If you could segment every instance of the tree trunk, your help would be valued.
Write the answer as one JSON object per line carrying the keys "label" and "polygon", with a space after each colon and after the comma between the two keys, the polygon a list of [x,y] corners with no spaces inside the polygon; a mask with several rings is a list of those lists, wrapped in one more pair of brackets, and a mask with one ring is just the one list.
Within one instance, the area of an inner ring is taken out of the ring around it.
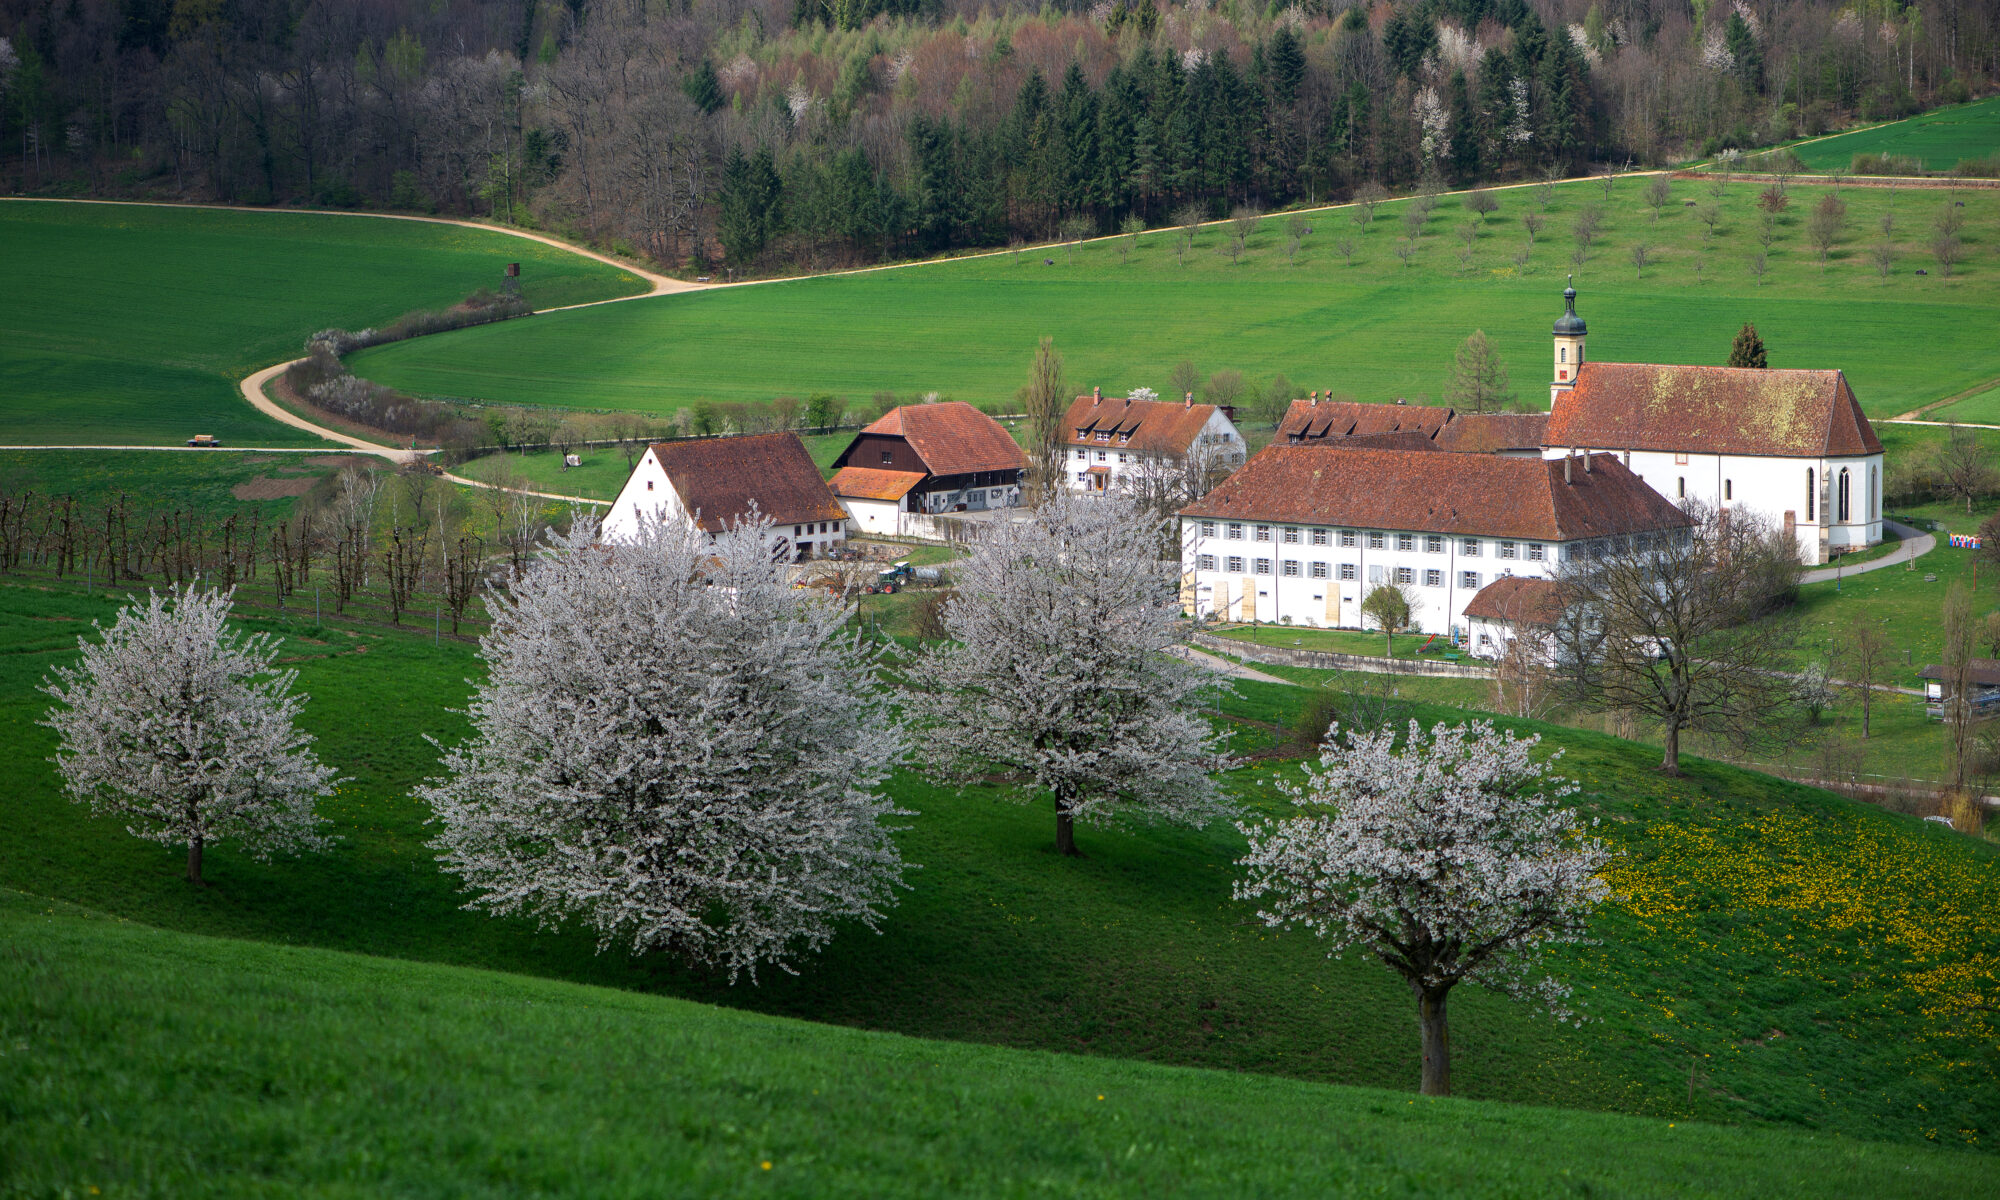
{"label": "tree trunk", "polygon": [[1056,846],[1058,853],[1066,857],[1082,857],[1074,839],[1074,818],[1067,809],[1059,806],[1057,812]]}
{"label": "tree trunk", "polygon": [[188,843],[188,851],[186,877],[189,881],[198,886],[206,886],[201,874],[203,850],[203,838],[196,834]]}
{"label": "tree trunk", "polygon": [[1670,722],[1665,729],[1663,758],[1658,769],[1661,773],[1678,777],[1681,773],[1679,763],[1680,739],[1680,728],[1678,724]]}
{"label": "tree trunk", "polygon": [[1450,1074],[1447,1002],[1449,986],[1429,989],[1413,984],[1418,997],[1422,1047],[1422,1071],[1420,1093],[1427,1096],[1450,1096]]}

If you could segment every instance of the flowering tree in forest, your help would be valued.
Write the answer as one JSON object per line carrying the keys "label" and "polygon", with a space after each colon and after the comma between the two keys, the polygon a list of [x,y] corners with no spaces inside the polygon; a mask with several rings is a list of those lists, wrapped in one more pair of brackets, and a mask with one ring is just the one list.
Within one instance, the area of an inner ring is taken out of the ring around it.
{"label": "flowering tree in forest", "polygon": [[916,742],[927,765],[962,784],[987,780],[997,771],[1012,776],[1017,799],[1054,798],[1059,853],[1075,856],[1074,823],[1107,820],[1118,814],[1199,825],[1223,813],[1211,773],[1227,764],[1219,734],[1199,712],[1200,697],[1216,685],[1210,675],[1171,653],[1185,642],[1188,627],[1179,602],[1177,564],[1160,558],[1163,522],[1127,497],[1062,494],[1015,522],[996,524],[955,572],[958,587],[942,618],[951,641],[921,653],[906,672],[913,693],[906,707],[923,732]]}
{"label": "flowering tree in forest", "polygon": [[419,789],[442,829],[432,846],[476,895],[469,905],[497,914],[530,913],[549,926],[575,917],[598,935],[600,951],[617,941],[727,968],[731,978],[824,946],[844,919],[874,927],[901,884],[902,862],[885,820],[898,812],[879,787],[903,751],[903,738],[874,676],[877,656],[844,627],[850,610],[785,585],[775,564],[786,548],[767,521],[753,518],[717,538],[651,521],[614,547],[594,544],[595,526],[585,518],[552,542],[510,597],[493,597],[494,623],[480,650],[489,670],[469,705],[473,736],[444,754],[444,774]]}
{"label": "flowering tree in forest", "polygon": [[40,689],[57,701],[42,723],[55,730],[60,740],[54,760],[67,792],[99,814],[123,816],[134,837],[187,848],[187,879],[201,886],[204,847],[230,839],[255,856],[323,849],[329,844],[313,805],[336,786],[335,770],[320,763],[311,748],[312,738],[293,724],[308,697],[290,692],[297,672],[272,669],[280,643],[262,634],[247,637],[227,626],[234,591],[201,590],[194,585],[126,604],[99,640],[78,639],[83,658],[75,667],[57,667]]}
{"label": "flowering tree in forest", "polygon": [[1583,939],[1588,914],[1608,892],[1599,875],[1609,852],[1559,800],[1576,789],[1530,756],[1539,738],[1520,739],[1481,720],[1424,732],[1412,720],[1399,753],[1391,728],[1372,733],[1329,731],[1317,768],[1307,765],[1305,785],[1286,785],[1299,815],[1239,825],[1250,841],[1247,880],[1236,885],[1237,898],[1265,902],[1258,915],[1269,927],[1299,926],[1331,941],[1334,954],[1358,944],[1406,979],[1418,1001],[1422,1043],[1422,1094],[1450,1094],[1447,999],[1453,986],[1468,980],[1544,1004],[1557,1018],[1566,1018],[1569,987],[1536,971],[1541,951]]}

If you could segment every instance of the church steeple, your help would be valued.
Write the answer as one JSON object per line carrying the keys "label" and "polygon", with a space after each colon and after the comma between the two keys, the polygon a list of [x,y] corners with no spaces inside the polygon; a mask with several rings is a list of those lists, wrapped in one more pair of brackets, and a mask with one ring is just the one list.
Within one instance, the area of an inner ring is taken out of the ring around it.
{"label": "church steeple", "polygon": [[1574,386],[1577,374],[1584,361],[1584,349],[1587,330],[1586,323],[1576,312],[1576,293],[1572,276],[1564,292],[1565,313],[1555,321],[1553,328],[1554,346],[1554,376],[1551,387],[1551,404],[1552,408],[1560,395]]}

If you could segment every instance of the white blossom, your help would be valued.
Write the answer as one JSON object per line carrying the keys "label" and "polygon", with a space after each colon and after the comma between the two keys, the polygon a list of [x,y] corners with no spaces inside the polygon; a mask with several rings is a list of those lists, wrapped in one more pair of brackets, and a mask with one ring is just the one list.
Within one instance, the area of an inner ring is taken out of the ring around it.
{"label": "white blossom", "polygon": [[1417,93],[1413,103],[1413,113],[1422,131],[1420,157],[1432,161],[1442,160],[1450,154],[1449,118],[1438,92],[1434,87],[1426,86]]}
{"label": "white blossom", "polygon": [[98,815],[124,816],[130,834],[157,843],[188,846],[188,878],[199,884],[204,847],[228,839],[262,860],[275,851],[323,850],[331,843],[313,806],[340,782],[309,748],[314,739],[293,724],[308,697],[290,692],[297,672],[272,669],[280,643],[261,633],[248,637],[228,627],[234,592],[189,587],[124,605],[110,629],[96,626],[100,640],[78,639],[82,658],[76,667],[57,667],[40,689],[57,701],[43,720],[60,738],[54,762],[67,792]]}
{"label": "white blossom", "polygon": [[814,97],[802,76],[795,78],[787,89],[787,106],[792,120],[795,124],[804,120],[819,103]]}
{"label": "white blossom", "polygon": [[1128,399],[1137,402],[1150,402],[1158,400],[1158,393],[1153,389],[1141,386],[1131,389],[1128,393]]}
{"label": "white blossom", "polygon": [[477,894],[467,907],[534,915],[547,927],[574,917],[597,934],[601,950],[622,939],[637,951],[666,950],[694,963],[724,965],[731,978],[824,946],[842,920],[875,927],[901,884],[902,863],[885,820],[899,812],[879,789],[904,745],[874,674],[878,656],[845,627],[849,609],[785,584],[774,561],[783,541],[755,516],[713,539],[684,526],[648,521],[614,547],[593,544],[594,524],[586,517],[544,552],[510,598],[494,598],[495,624],[480,649],[489,671],[468,708],[474,735],[444,756],[445,773],[418,790],[433,807],[441,863]]}
{"label": "white blossom", "polygon": [[1864,35],[1859,17],[1853,9],[1843,11],[1835,20],[1832,30],[1834,34],[1853,40],[1858,40]]}
{"label": "white blossom", "polygon": [[1436,23],[1438,53],[1443,64],[1450,69],[1469,72],[1474,70],[1484,50],[1475,35],[1468,33],[1455,24],[1441,20]]}
{"label": "white blossom", "polygon": [[1211,772],[1227,765],[1219,734],[1200,713],[1200,698],[1216,686],[1211,675],[1171,654],[1189,634],[1178,594],[1178,564],[1158,558],[1162,525],[1125,496],[1084,497],[1061,491],[1021,520],[990,526],[987,537],[954,572],[958,587],[942,618],[952,641],[922,653],[906,672],[913,692],[907,707],[924,734],[916,740],[923,760],[948,778],[971,784],[1001,772],[1014,777],[1013,796],[1024,803],[1049,794],[1057,809],[1059,850],[1074,854],[1073,822],[1102,822],[1121,814],[1199,826],[1224,813]]}
{"label": "white blossom", "polygon": [[1209,51],[1192,47],[1183,52],[1181,59],[1183,70],[1189,72],[1195,71],[1206,61]]}
{"label": "white blossom", "polygon": [[1509,115],[1506,126],[1505,139],[1511,143],[1525,143],[1532,140],[1533,134],[1531,123],[1530,96],[1528,84],[1524,79],[1515,76],[1508,83]]}
{"label": "white blossom", "polygon": [[741,91],[753,86],[758,77],[759,71],[756,64],[747,53],[739,53],[717,72],[722,83],[733,90]]}
{"label": "white blossom", "polygon": [[1724,72],[1731,70],[1735,64],[1735,55],[1727,48],[1724,33],[1721,29],[1709,30],[1705,38],[1700,59],[1701,65],[1715,71]]}
{"label": "white blossom", "polygon": [[1425,1092],[1449,1091],[1444,1002],[1452,986],[1469,980],[1542,1003],[1560,1018],[1569,1016],[1567,986],[1537,970],[1543,950],[1583,939],[1589,912],[1608,892],[1599,875],[1609,855],[1574,813],[1557,803],[1576,789],[1530,755],[1539,738],[1520,739],[1482,720],[1424,731],[1412,720],[1398,752],[1392,728],[1371,733],[1330,730],[1317,766],[1307,765],[1305,784],[1280,784],[1301,810],[1297,816],[1239,825],[1249,840],[1248,879],[1236,885],[1236,898],[1264,902],[1257,915],[1270,927],[1297,926],[1329,941],[1332,955],[1358,944],[1403,976],[1419,999],[1425,1037]]}
{"label": "white blossom", "polygon": [[1735,13],[1740,16],[1753,36],[1761,36],[1761,24],[1757,16],[1745,0],[1733,0],[1733,8]]}
{"label": "white blossom", "polygon": [[1593,70],[1601,65],[1601,55],[1597,47],[1593,42],[1584,26],[1580,23],[1572,23],[1567,26],[1566,33],[1573,46]]}

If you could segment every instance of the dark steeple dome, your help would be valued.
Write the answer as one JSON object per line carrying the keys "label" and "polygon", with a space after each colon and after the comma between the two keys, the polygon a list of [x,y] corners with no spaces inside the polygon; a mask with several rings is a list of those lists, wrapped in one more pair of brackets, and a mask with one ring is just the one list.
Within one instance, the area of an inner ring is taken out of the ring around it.
{"label": "dark steeple dome", "polygon": [[1564,294],[1566,309],[1565,314],[1556,320],[1553,327],[1554,336],[1566,336],[1581,337],[1586,335],[1586,322],[1576,313],[1576,299],[1577,293],[1573,286],[1573,275],[1570,286],[1566,287]]}

